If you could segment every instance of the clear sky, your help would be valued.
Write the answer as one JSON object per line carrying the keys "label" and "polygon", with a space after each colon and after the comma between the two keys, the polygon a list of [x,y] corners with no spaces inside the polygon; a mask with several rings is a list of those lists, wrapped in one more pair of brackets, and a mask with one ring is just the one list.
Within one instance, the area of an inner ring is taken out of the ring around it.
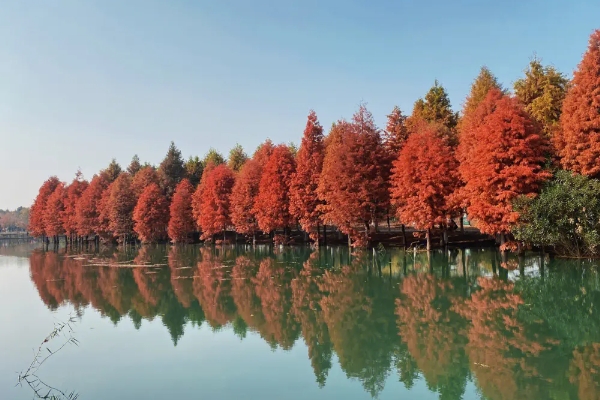
{"label": "clear sky", "polygon": [[31,204],[41,183],[52,174],[70,182],[79,166],[87,179],[108,164],[113,156],[125,167],[134,154],[151,163],[160,163],[172,139],[186,157],[205,154],[211,146],[225,154],[238,142],[250,153],[268,136],[275,142],[299,142],[309,109],[314,108],[326,129],[335,120],[351,116],[363,100],[381,127],[395,104],[409,114],[416,99],[424,95],[436,78],[448,89],[454,108],[459,111],[472,81],[482,65],[487,65],[505,86],[512,87],[534,54],[571,76],[587,46],[588,37],[595,28],[600,28],[600,1],[584,0],[429,1],[335,0],[195,0],[55,0],[49,1],[3,0],[0,9],[0,209]]}

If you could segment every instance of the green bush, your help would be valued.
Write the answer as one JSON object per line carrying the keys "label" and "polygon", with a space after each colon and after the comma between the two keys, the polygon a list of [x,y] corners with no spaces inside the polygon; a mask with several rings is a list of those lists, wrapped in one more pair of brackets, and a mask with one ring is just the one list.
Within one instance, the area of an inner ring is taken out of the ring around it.
{"label": "green bush", "polygon": [[553,246],[558,255],[579,257],[594,256],[600,254],[600,182],[581,175],[574,174],[569,171],[558,171],[552,180],[547,183],[537,198],[519,197],[513,206],[520,214],[520,222],[513,231],[515,238],[536,245]]}

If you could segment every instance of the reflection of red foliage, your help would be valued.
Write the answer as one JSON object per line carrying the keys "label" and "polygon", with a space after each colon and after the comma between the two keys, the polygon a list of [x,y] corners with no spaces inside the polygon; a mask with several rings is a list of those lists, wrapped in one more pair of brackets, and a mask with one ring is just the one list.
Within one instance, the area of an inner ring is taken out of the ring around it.
{"label": "reflection of red foliage", "polygon": [[600,398],[600,343],[594,343],[584,347],[575,349],[573,355],[569,372],[569,378],[571,383],[577,385],[579,398],[581,400],[594,400]]}
{"label": "reflection of red foliage", "polygon": [[540,386],[533,384],[532,377],[542,379],[532,362],[547,348],[548,343],[530,334],[517,318],[518,305],[523,304],[522,298],[514,292],[514,284],[497,279],[478,278],[480,288],[470,299],[457,306],[457,311],[472,323],[468,333],[469,342],[466,349],[472,365],[472,370],[484,395],[491,399],[541,398]]}
{"label": "reflection of red foliage", "polygon": [[260,300],[256,293],[253,283],[253,279],[257,271],[256,263],[245,256],[240,256],[235,259],[235,264],[232,271],[232,296],[237,309],[238,314],[245,321],[247,325],[252,327],[260,331],[264,327],[265,321]]}
{"label": "reflection of red foliage", "polygon": [[194,287],[194,294],[200,303],[206,316],[206,320],[214,327],[219,327],[225,325],[235,317],[235,306],[230,295],[231,287],[230,267],[223,265],[219,258],[214,256],[210,249],[202,249],[202,261],[198,262],[197,274],[194,278],[193,289]]}
{"label": "reflection of red foliage", "polygon": [[280,264],[277,264],[272,258],[268,258],[261,261],[258,273],[253,280],[257,296],[261,299],[262,309],[266,322],[265,329],[261,333],[267,341],[279,343],[284,349],[290,349],[293,345],[298,335],[299,327],[292,315],[291,310],[291,281],[292,275],[289,269]]}
{"label": "reflection of red foliage", "polygon": [[463,349],[466,342],[464,329],[465,321],[452,311],[451,306],[456,297],[453,286],[450,282],[440,280],[432,275],[423,273],[416,275],[412,275],[404,279],[401,288],[403,298],[396,300],[399,331],[401,338],[406,343],[410,353],[423,373],[429,385],[439,390],[444,386],[451,384],[452,380],[465,380],[468,363]]}

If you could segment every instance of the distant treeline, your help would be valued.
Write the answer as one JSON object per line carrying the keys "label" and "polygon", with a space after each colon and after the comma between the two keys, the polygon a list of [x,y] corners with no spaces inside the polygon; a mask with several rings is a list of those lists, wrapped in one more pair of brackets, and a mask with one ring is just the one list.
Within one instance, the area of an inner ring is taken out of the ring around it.
{"label": "distant treeline", "polygon": [[[600,29],[591,34],[589,46],[572,79],[534,58],[522,78],[515,82],[512,93],[501,85],[489,69],[482,67],[460,114],[452,110],[447,91],[436,81],[425,97],[416,101],[411,116],[404,115],[398,107],[393,108],[384,131],[377,128],[369,111],[362,104],[351,120],[337,120],[326,137],[314,111],[310,111],[300,147],[264,141],[250,158],[238,144],[227,159],[212,149],[202,161],[197,156],[185,162],[173,142],[160,166],[142,165],[136,155],[125,171],[114,160],[88,182],[79,173],[69,185],[52,176],[42,186],[32,208],[30,231],[37,236],[95,237],[107,240],[154,242],[170,239],[174,243],[190,241],[195,231],[203,239],[214,239],[228,230],[252,237],[258,232],[270,233],[276,242],[285,242],[291,229],[298,226],[317,242],[322,225],[329,225],[348,235],[354,246],[367,246],[374,226],[393,218],[422,232],[429,246],[432,228],[448,232],[454,219],[466,213],[482,233],[496,236],[504,249],[521,249],[528,245],[549,246],[561,254],[596,255],[600,247],[600,144]],[[579,209],[571,204],[585,204]]]}
{"label": "distant treeline", "polygon": [[5,210],[0,210],[0,232],[7,232],[23,231],[27,230],[29,222],[29,216],[30,208],[20,207],[13,211]]}

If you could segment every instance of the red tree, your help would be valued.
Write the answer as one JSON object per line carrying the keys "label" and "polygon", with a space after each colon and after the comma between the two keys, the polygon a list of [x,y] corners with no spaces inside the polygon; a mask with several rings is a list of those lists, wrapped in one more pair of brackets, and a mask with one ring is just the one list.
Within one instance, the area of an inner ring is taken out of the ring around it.
{"label": "red tree", "polygon": [[86,237],[98,232],[100,212],[100,201],[104,192],[109,185],[107,177],[102,172],[98,175],[94,175],[88,187],[83,191],[81,196],[76,205],[77,233],[81,236],[86,236]]}
{"label": "red tree", "polygon": [[249,158],[244,164],[239,172],[232,190],[231,197],[231,219],[236,231],[242,234],[254,236],[258,228],[256,216],[254,209],[255,202],[258,195],[260,181],[262,173],[262,169],[258,161]]}
{"label": "red tree", "polygon": [[252,159],[258,162],[263,169],[270,157],[275,147],[270,139],[268,139],[260,145],[258,147],[253,155]]}
{"label": "red tree", "polygon": [[46,235],[54,237],[56,242],[58,240],[58,236],[63,234],[65,232],[63,226],[61,219],[64,210],[65,188],[63,183],[61,181],[52,193],[48,198],[44,214],[44,223]]}
{"label": "red tree", "polygon": [[388,116],[388,120],[383,139],[383,145],[390,156],[393,160],[397,159],[398,155],[409,135],[409,131],[405,121],[407,117],[403,115],[399,107],[396,106]]}
{"label": "red tree", "polygon": [[169,223],[169,203],[162,191],[156,183],[152,183],[144,189],[138,200],[133,212],[134,229],[140,240],[145,243],[151,243],[166,239],[167,235],[167,227]]}
{"label": "red tree", "polygon": [[109,224],[109,228],[115,237],[125,237],[133,232],[133,211],[136,205],[136,199],[134,194],[131,189],[131,176],[127,173],[121,173],[111,186],[110,196],[108,206]]}
{"label": "red tree", "polygon": [[224,232],[227,225],[231,224],[230,207],[230,198],[235,179],[233,171],[225,164],[220,164],[207,172],[203,177],[199,216],[197,223],[202,231],[202,238],[205,239],[212,237],[215,233]]}
{"label": "red tree", "polygon": [[153,183],[159,184],[159,180],[158,175],[154,167],[150,166],[144,166],[134,175],[131,182],[131,187],[137,199],[139,197],[146,187]]}
{"label": "red tree", "polygon": [[257,196],[254,209],[256,215],[259,228],[264,232],[268,233],[277,229],[287,229],[293,222],[293,218],[290,214],[289,210],[290,198],[290,186],[292,175],[295,170],[295,160],[288,146],[284,145],[277,145],[274,149],[265,166],[260,180],[258,196]]}
{"label": "red tree", "polygon": [[458,183],[457,162],[450,147],[439,137],[433,126],[429,126],[419,132],[413,134],[409,137],[395,162],[391,179],[391,190],[392,204],[396,207],[398,217],[402,220],[418,229],[427,229],[428,248],[430,248],[430,237],[429,230],[437,224],[442,224],[455,213],[456,209],[451,200]]}
{"label": "red tree", "polygon": [[578,173],[600,179],[600,43],[600,30],[596,30],[590,37],[588,49],[574,74],[572,82],[564,100],[560,123],[562,132],[556,133],[554,142],[563,167]]}
{"label": "red tree", "polygon": [[310,234],[312,240],[318,241],[318,230],[320,219],[320,213],[318,206],[322,203],[319,199],[317,193],[318,184],[323,164],[324,150],[323,129],[318,120],[315,112],[311,111],[309,115],[299,151],[296,160],[297,165],[296,170],[292,177],[290,185],[290,214],[299,221],[303,229]]}
{"label": "red tree", "polygon": [[189,241],[189,234],[195,231],[195,225],[192,210],[192,197],[194,192],[194,188],[188,179],[183,179],[177,186],[174,193],[170,207],[170,217],[168,227],[168,233],[173,243],[185,243]]}
{"label": "red tree", "polygon": [[68,187],[67,186],[64,202],[64,210],[61,217],[63,226],[66,235],[71,237],[77,234],[78,230],[78,220],[76,212],[77,204],[82,196],[83,193],[89,185],[87,181],[83,179],[80,171],[78,171],[76,176]]}
{"label": "red tree", "polygon": [[505,234],[510,232],[511,228],[518,220],[518,213],[512,209],[512,201],[520,195],[535,196],[541,185],[551,175],[543,169],[544,155],[547,150],[547,143],[541,134],[540,130],[516,99],[506,96],[498,97],[496,91],[490,91],[483,102],[478,107],[477,113],[487,114],[473,130],[471,147],[468,152],[469,157],[460,164],[459,171],[465,183],[463,195],[468,204],[467,210],[471,219],[475,221],[481,232],[489,234]]}
{"label": "red tree", "polygon": [[[375,126],[371,114],[362,106],[354,116],[352,124],[341,120],[333,128],[328,139],[322,172],[318,190],[319,196],[326,204],[322,207],[324,222],[334,224],[344,233],[348,234],[356,245],[364,245],[368,240],[369,223],[376,221],[385,211],[389,204],[388,181],[389,171],[386,167],[386,155],[379,132]],[[362,225],[364,233],[359,233]]]}
{"label": "red tree", "polygon": [[55,190],[60,182],[55,175],[44,182],[40,188],[37,196],[31,208],[30,212],[29,231],[31,235],[37,237],[45,235],[45,228],[44,219],[46,206],[48,198]]}
{"label": "red tree", "polygon": [[115,236],[110,225],[111,203],[111,195],[114,182],[111,182],[108,186],[103,192],[97,204],[98,214],[97,222],[95,228],[95,233],[102,239],[107,241],[112,240]]}

